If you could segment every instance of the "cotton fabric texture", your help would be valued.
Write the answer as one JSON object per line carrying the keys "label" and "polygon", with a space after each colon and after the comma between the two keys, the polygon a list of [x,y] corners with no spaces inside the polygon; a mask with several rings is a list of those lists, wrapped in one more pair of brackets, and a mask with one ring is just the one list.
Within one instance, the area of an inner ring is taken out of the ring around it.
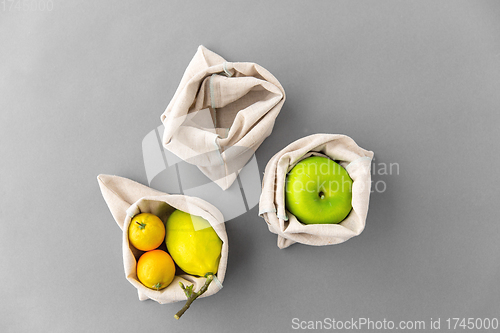
{"label": "cotton fabric texture", "polygon": [[[364,230],[369,203],[371,180],[370,169],[373,153],[360,147],[348,136],[336,134],[315,134],[298,140],[292,143],[273,156],[266,166],[259,205],[259,215],[264,218],[270,231],[278,235],[277,245],[281,250],[297,242],[303,244],[319,246],[324,245],[338,244],[360,234]],[[352,190],[352,209],[349,215],[339,224],[301,224],[295,216],[286,210],[285,203],[285,188],[287,173],[300,161],[311,156],[325,156],[334,160],[346,169],[353,181]]]}
{"label": "cotton fabric texture", "polygon": [[[106,175],[98,175],[98,182],[103,196],[117,224],[122,230],[122,237],[123,260],[125,275],[127,279],[138,291],[138,296],[141,301],[151,299],[161,304],[171,303],[179,301],[186,301],[186,295],[179,285],[179,281],[186,285],[194,284],[194,290],[199,290],[204,284],[207,278],[177,273],[172,282],[168,287],[158,291],[147,288],[137,279],[136,268],[137,261],[143,252],[136,249],[128,242],[128,228],[132,217],[140,213],[151,213],[157,215],[164,223],[174,210],[178,209],[193,215],[201,216],[209,222],[223,243],[219,265],[216,275],[221,283],[224,279],[227,265],[228,249],[228,241],[223,217],[219,210],[202,199],[181,195],[170,195],[155,190],[128,179],[116,176]],[[222,287],[212,281],[207,292],[199,297],[206,297],[217,293]]]}
{"label": "cotton fabric texture", "polygon": [[285,92],[278,80],[268,71],[257,64],[248,62],[227,62],[224,58],[200,45],[195,55],[189,64],[171,101],[161,117],[164,128],[162,143],[164,147],[185,161],[195,165],[209,178],[224,190],[230,187],[243,167],[266,138],[271,134],[275,121],[285,101]]}

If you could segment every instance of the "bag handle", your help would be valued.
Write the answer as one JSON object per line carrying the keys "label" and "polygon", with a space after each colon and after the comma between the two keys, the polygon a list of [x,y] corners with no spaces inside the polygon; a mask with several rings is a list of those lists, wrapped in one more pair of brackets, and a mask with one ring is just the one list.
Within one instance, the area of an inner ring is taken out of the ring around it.
{"label": "bag handle", "polygon": [[123,229],[127,209],[134,203],[144,196],[154,196],[165,195],[165,193],[158,191],[129,179],[112,175],[99,174],[97,178],[103,197],[108,206],[112,215],[120,228]]}

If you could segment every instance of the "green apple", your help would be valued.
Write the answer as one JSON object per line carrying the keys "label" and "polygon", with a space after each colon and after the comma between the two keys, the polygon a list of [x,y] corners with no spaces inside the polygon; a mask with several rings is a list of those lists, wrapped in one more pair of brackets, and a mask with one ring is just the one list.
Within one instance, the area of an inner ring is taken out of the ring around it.
{"label": "green apple", "polygon": [[294,215],[301,222],[305,224],[333,224],[338,223],[345,219],[352,209],[352,180],[346,170],[341,166],[327,157],[314,156],[305,159],[296,164],[288,174],[286,181],[285,204],[288,211]]}

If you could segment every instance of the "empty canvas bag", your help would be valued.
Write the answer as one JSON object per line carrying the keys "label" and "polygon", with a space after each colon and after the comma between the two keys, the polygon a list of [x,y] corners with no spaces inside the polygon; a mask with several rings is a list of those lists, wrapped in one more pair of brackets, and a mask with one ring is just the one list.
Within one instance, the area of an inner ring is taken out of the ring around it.
{"label": "empty canvas bag", "polygon": [[268,71],[255,63],[243,62],[228,62],[220,56],[201,45],[189,64],[171,101],[161,117],[164,128],[162,143],[170,151],[185,161],[195,165],[212,181],[216,183],[224,190],[230,187],[243,167],[266,138],[271,134],[275,121],[285,100],[285,92],[278,80]]}
{"label": "empty canvas bag", "polygon": [[[349,136],[334,134],[315,134],[298,140],[292,143],[273,156],[266,166],[259,205],[259,215],[264,218],[270,231],[278,235],[278,248],[285,248],[296,242],[311,245],[328,245],[341,243],[363,232],[368,209],[371,183],[370,169],[373,152],[362,149]],[[300,161],[311,156],[325,156],[335,161],[344,167],[353,181],[352,188],[352,210],[346,218],[338,224],[303,224],[285,208],[285,188],[287,173]]]}
{"label": "empty canvas bag", "polygon": [[[198,290],[204,285],[206,278],[176,273],[174,279],[168,287],[157,291],[146,287],[138,280],[136,272],[137,261],[143,252],[136,249],[129,243],[128,234],[128,228],[132,217],[140,213],[151,213],[157,216],[165,223],[167,219],[174,210],[178,209],[193,215],[200,216],[208,221],[222,241],[222,250],[218,270],[216,276],[221,283],[224,279],[227,264],[228,250],[228,242],[223,217],[219,210],[205,201],[198,198],[181,195],[171,195],[160,192],[125,178],[107,175],[98,175],[98,182],[103,196],[112,214],[118,225],[122,230],[121,238],[123,253],[123,261],[126,279],[137,289],[140,300],[151,299],[163,304],[186,300],[186,295],[179,285],[179,281],[186,285],[194,284],[194,290]],[[221,285],[217,283],[211,283],[208,290],[199,297],[212,296],[220,290]],[[116,240],[121,239],[118,234]]]}

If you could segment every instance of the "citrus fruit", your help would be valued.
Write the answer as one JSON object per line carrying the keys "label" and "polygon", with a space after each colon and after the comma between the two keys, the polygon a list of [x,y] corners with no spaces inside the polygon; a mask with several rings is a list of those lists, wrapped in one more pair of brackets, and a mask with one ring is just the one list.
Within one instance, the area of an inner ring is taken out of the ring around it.
{"label": "citrus fruit", "polygon": [[222,248],[222,242],[208,221],[199,216],[191,215],[180,210],[176,210],[171,214],[166,223],[166,245],[169,252],[176,264],[187,273],[192,275],[203,276],[208,273],[214,274],[217,272]]}
{"label": "citrus fruit", "polygon": [[140,282],[149,288],[159,290],[168,286],[174,278],[175,274],[175,265],[170,255],[164,251],[160,250],[152,250],[144,253],[139,259],[137,263],[137,276]]}
{"label": "citrus fruit", "polygon": [[142,251],[149,251],[155,249],[161,245],[165,236],[165,227],[161,219],[154,215],[149,213],[142,213],[134,216],[129,226],[128,233],[130,243],[136,248]]}

